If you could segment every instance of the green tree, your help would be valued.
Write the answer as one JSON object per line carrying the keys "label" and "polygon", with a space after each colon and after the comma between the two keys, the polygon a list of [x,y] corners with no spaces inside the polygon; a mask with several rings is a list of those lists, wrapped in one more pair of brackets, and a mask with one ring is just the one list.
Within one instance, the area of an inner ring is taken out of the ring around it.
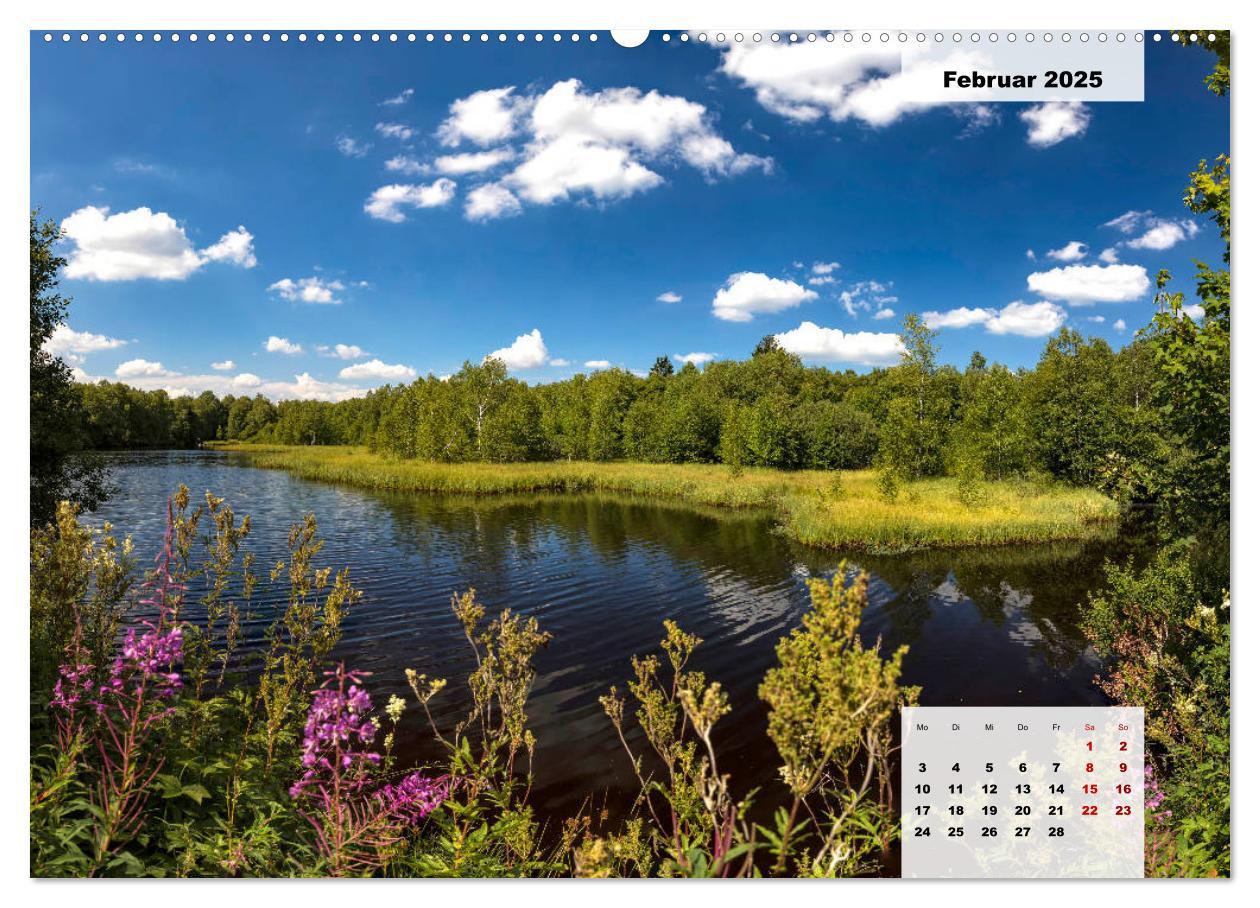
{"label": "green tree", "polygon": [[84,452],[83,416],[80,398],[75,390],[69,366],[44,348],[58,326],[64,324],[70,300],[57,292],[59,271],[66,263],[53,249],[63,233],[54,220],[38,221],[38,211],[30,213],[30,524],[44,525],[54,517],[58,500],[68,500],[83,508],[94,509],[108,494],[105,470],[100,458]]}

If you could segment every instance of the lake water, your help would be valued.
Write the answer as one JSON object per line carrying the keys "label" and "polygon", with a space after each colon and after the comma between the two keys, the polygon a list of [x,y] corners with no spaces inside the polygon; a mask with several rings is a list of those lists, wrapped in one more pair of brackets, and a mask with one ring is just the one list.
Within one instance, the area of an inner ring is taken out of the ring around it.
{"label": "lake water", "polygon": [[[167,497],[182,481],[198,499],[208,488],[255,521],[249,544],[262,571],[284,555],[288,527],[308,512],[316,513],[326,545],[317,563],[350,569],[364,597],[347,618],[337,656],[350,667],[374,672],[369,684],[379,707],[391,692],[405,694],[404,668],[451,679],[435,715],[449,727],[461,716],[460,688],[472,665],[468,648],[450,611],[450,594],[474,586],[491,615],[505,607],[536,617],[554,639],[538,658],[539,679],[528,711],[539,742],[535,763],[535,804],[551,817],[574,814],[586,796],[619,802],[634,782],[627,759],[597,700],[614,682],[624,691],[631,656],[655,650],[667,617],[704,639],[693,664],[728,689],[734,710],[717,726],[718,758],[739,789],[775,785],[775,753],[765,734],[765,711],[755,696],[759,680],[774,662],[774,643],[796,625],[808,602],[805,577],[833,572],[842,554],[811,550],[784,539],[765,514],[703,514],[666,504],[599,496],[549,496],[480,499],[386,494],[302,481],[285,473],[247,467],[239,455],[197,451],[110,454],[112,479],[120,491],[89,520],[109,520],[132,537],[144,562],[161,546]],[[1100,666],[1078,627],[1079,604],[1101,581],[1104,558],[1122,559],[1140,546],[1120,541],[912,553],[895,556],[849,555],[873,577],[861,634],[888,649],[909,644],[902,680],[922,686],[923,705],[1092,705],[1106,702],[1092,681]],[[403,722],[412,734],[400,737],[400,756],[421,759],[436,756],[414,707]],[[255,632],[266,626],[286,591],[256,599]]]}

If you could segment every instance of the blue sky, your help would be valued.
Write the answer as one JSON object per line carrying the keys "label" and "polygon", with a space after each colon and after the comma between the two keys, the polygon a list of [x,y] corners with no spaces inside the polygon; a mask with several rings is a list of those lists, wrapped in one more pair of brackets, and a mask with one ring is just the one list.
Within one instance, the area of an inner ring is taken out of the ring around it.
{"label": "blue sky", "polygon": [[1118,345],[1149,320],[1155,271],[1169,266],[1188,290],[1193,258],[1219,259],[1213,225],[1190,218],[1179,202],[1190,168],[1228,148],[1228,105],[1202,87],[1211,55],[1147,42],[1145,103],[1006,103],[922,107],[885,91],[874,106],[856,101],[888,73],[832,71],[821,47],[725,48],[653,38],[637,49],[620,48],[602,32],[598,42],[286,42],[52,42],[32,36],[31,203],[68,224],[66,293],[74,298],[69,325],[53,343],[85,376],[120,378],[138,386],[334,399],[419,373],[445,374],[497,350],[526,381],[545,381],[609,364],[644,371],[657,355],[746,357],[760,337],[773,332],[812,363],[862,370],[896,358],[895,332],[906,312],[932,313],[945,361],[962,364],[975,349],[1014,367],[1035,364],[1047,333],[1066,323]]}

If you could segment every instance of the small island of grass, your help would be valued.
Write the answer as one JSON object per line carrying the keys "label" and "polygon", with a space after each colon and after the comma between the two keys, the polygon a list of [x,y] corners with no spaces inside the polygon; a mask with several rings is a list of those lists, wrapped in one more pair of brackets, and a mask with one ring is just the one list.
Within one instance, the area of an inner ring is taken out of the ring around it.
{"label": "small island of grass", "polygon": [[682,502],[703,507],[772,509],[785,533],[798,542],[817,547],[887,552],[923,548],[1034,543],[1091,538],[1113,532],[1119,514],[1116,503],[1092,489],[1026,481],[981,482],[962,491],[958,480],[942,478],[906,482],[892,497],[880,487],[875,470],[824,471],[747,468],[736,471],[723,465],[559,461],[528,463],[448,463],[395,459],[357,446],[287,446],[238,443],[209,443],[213,449],[246,453],[252,466],[286,470],[300,478],[403,493],[484,495],[601,492]]}

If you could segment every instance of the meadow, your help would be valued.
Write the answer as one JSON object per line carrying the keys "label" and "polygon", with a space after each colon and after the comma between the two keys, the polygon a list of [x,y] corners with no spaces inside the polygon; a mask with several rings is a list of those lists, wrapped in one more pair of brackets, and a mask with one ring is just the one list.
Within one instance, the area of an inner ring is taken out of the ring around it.
{"label": "meadow", "polygon": [[1050,482],[1016,481],[962,481],[950,478],[923,479],[888,487],[874,470],[829,471],[758,468],[733,469],[723,465],[560,461],[503,464],[449,463],[395,459],[356,446],[281,446],[218,442],[213,449],[244,453],[254,467],[286,470],[300,478],[394,492],[482,495],[603,492],[671,501],[707,508],[760,508],[775,511],[782,531],[795,541],[815,547],[875,552],[985,545],[1019,544],[1094,538],[1114,531],[1120,513],[1117,504],[1097,491]]}

